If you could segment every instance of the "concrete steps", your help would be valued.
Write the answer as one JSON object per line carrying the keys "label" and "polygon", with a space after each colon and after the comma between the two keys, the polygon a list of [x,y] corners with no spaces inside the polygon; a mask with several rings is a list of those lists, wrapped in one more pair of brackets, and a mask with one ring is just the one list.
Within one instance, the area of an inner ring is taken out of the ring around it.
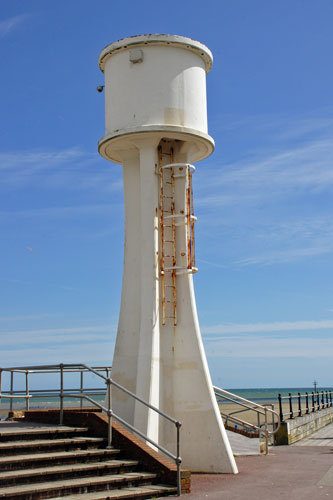
{"label": "concrete steps", "polygon": [[[43,436],[56,437],[74,436],[75,434],[79,434],[81,436],[87,435],[89,433],[89,429],[86,427],[81,427],[57,426],[44,424],[42,425],[34,424],[24,426],[25,433],[31,439],[39,439]],[[0,436],[5,435],[7,441],[16,440],[22,433],[22,427],[18,425],[15,425],[15,422],[2,422],[0,430]]]}
{"label": "concrete steps", "polygon": [[56,451],[41,453],[31,453],[22,455],[22,454],[3,456],[0,455],[0,471],[33,467],[43,467],[46,463],[52,465],[77,463],[76,462],[86,463],[94,461],[108,460],[120,453],[120,449],[94,449],[65,451]]}
{"label": "concrete steps", "polygon": [[89,437],[89,429],[84,427],[47,426],[31,424],[27,426],[0,424],[0,499],[13,500],[61,499],[66,500],[100,500],[128,498],[155,498],[176,493],[176,487],[156,484],[159,476],[153,472],[143,471],[138,460],[125,459],[121,450],[113,448],[107,450],[105,438]]}
{"label": "concrete steps", "polygon": [[[73,437],[75,438],[57,439],[52,439],[52,448],[60,451],[65,450],[81,448],[95,448],[106,445],[106,441],[104,438],[82,437]],[[50,447],[50,439],[35,439],[33,440],[27,440],[13,441],[2,443],[0,441],[0,451],[1,455],[6,455],[8,452],[12,455],[16,453],[21,453],[30,449],[41,450]]]}
{"label": "concrete steps", "polygon": [[163,496],[175,494],[175,488],[173,487],[162,485],[143,486],[135,488],[125,488],[112,490],[108,491],[107,496],[103,492],[99,492],[76,495],[71,495],[64,497],[56,497],[51,500],[112,500],[123,499],[146,498],[159,498]]}
{"label": "concrete steps", "polygon": [[36,481],[50,481],[55,477],[58,479],[65,479],[69,476],[73,477],[84,476],[88,476],[91,472],[92,474],[101,473],[105,474],[108,473],[121,474],[130,469],[136,468],[138,464],[138,461],[125,460],[109,460],[109,461],[86,463],[79,463],[67,465],[61,465],[28,469],[14,470],[0,472],[0,484],[3,486],[13,484],[30,483],[32,478]]}

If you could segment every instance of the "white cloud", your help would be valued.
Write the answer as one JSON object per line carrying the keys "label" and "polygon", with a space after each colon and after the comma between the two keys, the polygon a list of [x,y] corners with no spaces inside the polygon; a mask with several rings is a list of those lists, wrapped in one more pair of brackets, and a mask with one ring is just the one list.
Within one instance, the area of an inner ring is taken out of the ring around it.
{"label": "white cloud", "polygon": [[78,148],[73,147],[68,149],[57,151],[23,151],[0,153],[0,168],[5,169],[24,168],[31,167],[33,170],[48,169],[53,166],[84,159],[91,159],[91,155],[86,154]]}
{"label": "white cloud", "polygon": [[8,184],[11,190],[17,188],[24,188],[30,185],[38,184],[39,188],[80,190],[85,189],[112,192],[121,191],[122,186],[121,169],[112,169],[95,153],[90,153],[76,147],[63,150],[44,150],[7,152],[0,153],[1,184],[0,188],[8,189]]}
{"label": "white cloud", "polygon": [[[294,140],[298,138],[303,137],[306,135],[310,135],[312,136],[317,133],[321,133],[333,127],[333,120],[329,117],[308,116],[299,119],[296,126],[285,128],[277,133],[278,140]],[[327,110],[324,111],[327,112]]]}
{"label": "white cloud", "polygon": [[[243,152],[243,159],[227,163],[220,160],[207,164],[194,176],[195,200],[195,208],[199,223],[197,231],[204,238],[202,246],[202,258],[212,262],[211,248],[220,249],[220,262],[238,266],[269,265],[280,263],[289,263],[333,254],[333,237],[331,203],[333,184],[332,160],[333,156],[333,122],[331,110],[324,110],[324,116],[303,116],[298,119],[285,119],[272,117],[246,118],[237,122],[232,133],[238,135],[244,128],[251,133],[253,128],[257,128],[254,143],[258,143],[258,133],[262,133],[261,141],[263,145],[261,150]],[[210,248],[204,244],[207,238],[211,242]]]}
{"label": "white cloud", "polygon": [[42,207],[31,209],[20,210],[14,211],[0,211],[0,217],[4,217],[7,218],[11,216],[14,217],[57,217],[80,216],[89,214],[110,213],[111,210],[114,209],[114,205],[110,204],[99,204],[95,205],[88,205],[66,206],[46,207]]}
{"label": "white cloud", "polygon": [[0,334],[2,338],[1,342],[3,347],[4,344],[9,345],[19,339],[25,343],[46,341],[55,341],[59,342],[60,338],[65,339],[67,342],[77,338],[82,338],[82,340],[92,337],[95,335],[110,335],[110,332],[115,332],[115,326],[111,324],[106,324],[104,325],[81,326],[75,327],[67,327],[25,330],[15,330],[4,331]]}
{"label": "white cloud", "polygon": [[293,261],[297,261],[301,258],[313,257],[333,253],[333,240],[329,246],[322,245],[317,247],[297,248],[291,248],[273,252],[269,252],[265,254],[253,256],[254,257],[247,257],[234,262],[237,265],[243,266],[258,265],[269,265],[279,263],[289,263]]}
{"label": "white cloud", "polygon": [[240,358],[255,358],[259,359],[278,358],[287,358],[291,359],[304,358],[315,358],[324,359],[333,357],[333,338],[324,339],[320,338],[280,338],[261,337],[250,335],[239,339],[228,338],[205,343],[207,356],[211,358]]}
{"label": "white cloud", "polygon": [[6,36],[10,33],[29,17],[28,15],[24,14],[22,15],[12,17],[0,22],[0,38],[2,38]]}
{"label": "white cloud", "polygon": [[214,128],[223,136],[230,131],[238,136],[244,131],[247,136],[252,132],[264,138],[265,142],[293,140],[300,138],[304,139],[307,136],[321,135],[327,131],[333,129],[332,107],[327,106],[322,108],[296,116],[283,114],[268,114],[242,115],[238,117],[231,115],[223,114],[223,118],[219,115],[215,121],[210,120],[210,124],[214,123]]}
{"label": "white cloud", "polygon": [[[51,344],[46,347],[30,346],[16,346],[11,349],[6,350],[6,364],[2,363],[2,367],[37,366],[52,364],[67,363],[83,363],[89,366],[111,366],[114,346],[114,339],[110,338],[103,341],[99,340],[94,343],[87,344],[83,343],[72,349],[68,348],[64,349],[62,345],[55,345]],[[37,374],[35,382],[43,384],[43,380]]]}
{"label": "white cloud", "polygon": [[48,318],[53,316],[55,315],[47,314],[37,314],[31,315],[33,314],[29,315],[11,316],[0,316],[0,322],[3,321],[8,322],[36,320],[37,319],[43,319]]}
{"label": "white cloud", "polygon": [[317,321],[301,320],[302,321],[282,322],[260,323],[230,324],[221,324],[201,327],[204,334],[210,334],[219,335],[239,333],[281,332],[288,331],[303,331],[310,330],[333,329],[333,320],[321,320]]}
{"label": "white cloud", "polygon": [[[204,206],[213,209],[219,206],[234,204],[256,204],[271,200],[272,196],[286,198],[297,192],[318,192],[331,189],[333,185],[333,171],[331,161],[333,154],[333,142],[331,138],[314,140],[301,146],[283,150],[279,152],[263,152],[249,160],[226,165],[214,165],[214,172],[206,173],[201,176],[197,188],[198,195],[197,206]],[[207,189],[210,194],[203,194]]]}

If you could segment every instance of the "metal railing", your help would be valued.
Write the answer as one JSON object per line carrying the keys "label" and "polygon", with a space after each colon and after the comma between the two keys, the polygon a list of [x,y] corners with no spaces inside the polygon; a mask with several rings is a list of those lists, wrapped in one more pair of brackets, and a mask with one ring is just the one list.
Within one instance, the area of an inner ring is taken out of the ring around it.
{"label": "metal railing", "polygon": [[[157,408],[151,405],[113,380],[110,376],[111,367],[97,367],[93,368],[83,364],[61,364],[57,365],[29,366],[22,367],[0,368],[0,398],[10,399],[10,411],[13,411],[13,401],[17,399],[25,399],[25,406],[28,411],[30,404],[30,400],[45,396],[53,398],[59,398],[59,424],[62,425],[64,417],[64,402],[65,398],[76,398],[80,400],[80,408],[84,399],[107,414],[108,418],[108,447],[112,446],[112,421],[113,419],[126,427],[144,440],[152,445],[175,462],[177,469],[177,495],[181,496],[181,473],[180,466],[181,462],[180,451],[180,431],[181,423]],[[114,413],[112,409],[112,385],[173,424],[176,429],[176,455],[172,453],[149,437]],[[29,378],[31,374],[58,374],[59,389],[29,389]],[[101,388],[84,388],[84,373],[92,373],[101,379],[106,385],[106,399],[107,407],[90,397],[105,394],[105,389]],[[80,387],[76,389],[65,389],[64,376],[67,373],[80,373]],[[14,390],[14,374],[21,374],[25,375],[25,389],[18,390]],[[3,376],[4,373],[10,373],[10,386],[9,390],[2,390]]]}
{"label": "metal railing", "polygon": [[[284,422],[286,416],[288,420],[296,417],[305,415],[319,411],[323,409],[333,407],[332,396],[332,391],[323,390],[318,392],[314,392],[302,394],[299,391],[296,396],[290,393],[286,396],[278,395],[279,409],[280,421]],[[288,412],[284,412],[283,407],[283,403],[284,401],[288,402],[289,410]],[[296,405],[293,403],[296,402]]]}
{"label": "metal railing", "polygon": [[[238,426],[239,424],[246,432],[256,432],[259,436],[263,436],[265,440],[265,454],[268,454],[269,437],[276,433],[280,426],[280,421],[279,414],[275,411],[273,405],[261,405],[224,390],[217,387],[213,386],[214,391],[219,403],[224,400],[239,405],[241,409],[228,413],[220,412],[227,426],[229,421]],[[256,413],[256,425],[245,420],[235,416],[249,411]]]}
{"label": "metal railing", "polygon": [[[54,374],[59,375],[60,371],[60,365],[50,365],[39,367],[32,367],[0,368],[0,398],[9,399],[9,411],[13,411],[14,401],[17,400],[25,399],[25,409],[30,410],[30,400],[43,397],[54,398],[60,398],[59,389],[31,389],[30,383],[31,379],[31,375],[43,373],[45,375]],[[80,376],[80,381],[79,388],[75,388],[63,389],[64,397],[66,393],[74,393],[85,394],[91,396],[105,396],[105,387],[93,387],[85,388],[84,383],[84,374],[89,372],[90,370],[82,368],[78,369],[76,364],[74,368],[69,368],[67,364],[64,373],[78,373]],[[25,383],[25,389],[14,390],[14,375],[24,375]],[[111,372],[111,367],[93,367],[93,371],[103,373],[108,378]],[[9,390],[3,390],[3,383],[2,374],[10,374],[10,379],[8,384]],[[80,399],[80,408],[82,408],[84,399]]]}

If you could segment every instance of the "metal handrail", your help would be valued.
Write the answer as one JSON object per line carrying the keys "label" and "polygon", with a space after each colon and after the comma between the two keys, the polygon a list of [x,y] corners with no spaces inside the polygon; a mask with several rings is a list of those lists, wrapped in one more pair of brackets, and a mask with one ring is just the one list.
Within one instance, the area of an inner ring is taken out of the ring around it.
{"label": "metal handrail", "polygon": [[230,421],[236,424],[240,424],[243,426],[244,430],[254,430],[258,432],[258,426],[255,425],[240,419],[229,414],[228,415],[221,413],[224,416],[226,416],[226,420],[225,425],[228,425],[228,421]]}
{"label": "metal handrail", "polygon": [[[216,396],[224,398],[224,399],[239,405],[246,409],[233,412],[233,415],[246,411],[254,411],[257,415],[258,421],[258,425],[252,424],[236,417],[229,418],[236,420],[245,427],[250,427],[257,430],[259,434],[265,436],[265,454],[268,454],[268,443],[269,437],[277,432],[280,426],[280,419],[279,414],[272,409],[249,400],[217,387],[213,386],[214,391]],[[264,416],[264,423],[260,426],[260,415]],[[268,414],[272,415],[272,422],[268,422]],[[221,413],[221,415],[227,419],[229,415]],[[268,426],[272,425],[273,429],[269,431]],[[274,422],[276,417],[276,423]]]}
{"label": "metal handrail", "polygon": [[[297,416],[303,416],[303,412],[305,414],[313,413],[319,411],[323,409],[332,407],[333,405],[332,391],[324,390],[320,391],[302,394],[299,391],[296,396],[289,393],[288,396],[281,396],[281,394],[278,394],[279,409],[280,419],[283,423],[287,415],[288,419],[293,419]],[[289,403],[289,412],[283,412],[283,405],[282,407],[283,400],[287,400]],[[293,400],[297,400],[297,408],[293,408]],[[303,406],[301,402],[305,400],[305,406]],[[309,395],[311,398],[311,402],[309,405]]]}
{"label": "metal handrail", "polygon": [[[43,394],[49,397],[60,397],[59,412],[59,424],[63,425],[64,409],[64,398],[76,398],[80,399],[80,405],[82,408],[82,401],[85,399],[106,413],[108,417],[108,447],[111,447],[112,441],[112,419],[114,419],[151,444],[175,462],[177,469],[177,495],[181,496],[181,473],[180,466],[181,462],[180,451],[180,431],[181,423],[165,413],[161,410],[148,403],[118,383],[112,380],[109,374],[112,367],[90,367],[84,364],[62,364],[56,365],[43,365],[39,366],[0,368],[0,398],[10,399],[10,411],[12,411],[14,399],[26,399],[26,409],[29,410],[29,403],[30,399],[37,398]],[[149,437],[114,413],[112,409],[112,399],[111,388],[113,385],[117,388],[155,412],[175,425],[176,429],[176,455],[157,443]],[[60,389],[40,390],[29,390],[29,375],[33,373],[56,373],[60,374]],[[83,382],[83,373],[91,372],[103,380],[107,386],[106,401],[107,399],[107,407],[90,397],[94,395],[100,395],[102,390],[98,388],[90,388],[84,389]],[[80,373],[81,377],[80,389],[64,389],[64,373]],[[25,391],[14,391],[14,373],[22,373],[26,375],[26,386]],[[2,391],[2,372],[10,372],[10,390]],[[106,376],[101,373],[105,372]]]}

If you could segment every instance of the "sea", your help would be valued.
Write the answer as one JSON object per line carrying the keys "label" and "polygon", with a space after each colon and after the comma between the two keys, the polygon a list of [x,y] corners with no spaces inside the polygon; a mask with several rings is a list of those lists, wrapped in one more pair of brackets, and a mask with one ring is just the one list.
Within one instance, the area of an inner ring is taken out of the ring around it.
{"label": "sea", "polygon": [[[225,389],[229,392],[246,399],[260,404],[264,403],[276,405],[278,404],[278,395],[285,397],[291,394],[296,397],[299,393],[305,397],[307,391],[310,397],[314,387],[292,387],[290,388],[235,388]],[[59,398],[41,395],[28,401],[30,409],[54,408],[59,407]],[[0,399],[0,418],[6,418],[4,417],[9,409],[9,400],[4,398]],[[67,397],[64,401],[64,407],[80,407],[80,402],[78,399]],[[13,404],[13,409],[17,410],[26,408],[26,403],[24,399],[16,399]],[[92,398],[101,404],[103,404],[105,396],[100,394],[92,397]],[[317,387],[317,392],[326,391],[333,391],[333,387]],[[91,406],[89,402],[83,401],[83,407],[87,407]],[[229,404],[230,402],[224,400],[223,404]]]}
{"label": "sea", "polygon": [[[259,388],[225,389],[234,394],[254,402],[261,403],[277,403],[279,393],[283,397],[291,395],[296,397],[299,393],[305,396],[307,392],[310,396],[315,387],[311,387],[302,387],[280,388]],[[333,387],[317,387],[317,392],[326,391],[333,391]]]}

